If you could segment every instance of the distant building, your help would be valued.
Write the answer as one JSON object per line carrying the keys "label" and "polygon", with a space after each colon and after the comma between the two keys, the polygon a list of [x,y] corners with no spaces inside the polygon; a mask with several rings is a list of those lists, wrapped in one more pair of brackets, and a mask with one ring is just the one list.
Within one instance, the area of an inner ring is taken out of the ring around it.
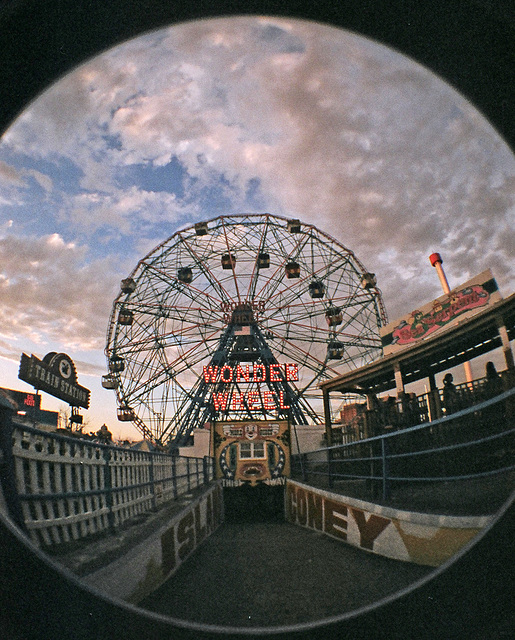
{"label": "distant building", "polygon": [[144,451],[148,452],[155,451],[155,448],[151,442],[145,439],[142,440],[134,443],[130,443],[129,446],[132,449],[138,451]]}
{"label": "distant building", "polygon": [[365,403],[352,402],[343,406],[340,410],[340,418],[338,422],[333,425],[333,443],[344,443],[353,442],[359,439],[363,436],[363,431],[364,427],[363,422],[364,414],[366,407]]}
{"label": "distant building", "polygon": [[58,412],[41,409],[41,395],[31,392],[19,391],[0,387],[0,395],[9,400],[16,407],[15,421],[21,424],[47,431],[56,431],[58,426]]}

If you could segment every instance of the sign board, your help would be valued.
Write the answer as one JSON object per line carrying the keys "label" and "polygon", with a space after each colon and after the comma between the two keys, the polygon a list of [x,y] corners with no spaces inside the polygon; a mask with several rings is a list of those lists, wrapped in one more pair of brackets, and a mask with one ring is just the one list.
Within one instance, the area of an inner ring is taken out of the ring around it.
{"label": "sign board", "polygon": [[9,397],[17,406],[17,410],[20,412],[25,412],[27,416],[32,418],[40,411],[41,405],[41,396],[35,393],[18,391],[5,388],[1,388],[0,391]]}
{"label": "sign board", "polygon": [[290,432],[288,420],[268,420],[256,421],[248,420],[246,421],[222,421],[214,423],[212,430],[213,453],[215,460],[216,477],[223,480],[224,486],[236,486],[246,483],[254,485],[261,481],[270,484],[284,484],[284,477],[290,475]]}
{"label": "sign board", "polygon": [[483,310],[490,305],[502,299],[496,282],[490,270],[487,270],[454,289],[448,294],[444,294],[432,302],[420,307],[409,314],[383,327],[380,332],[384,356],[419,342]]}
{"label": "sign board", "polygon": [[48,353],[42,361],[33,355],[29,356],[23,353],[21,357],[18,377],[34,387],[66,402],[71,406],[89,408],[90,390],[78,385],[75,366],[72,360],[65,353]]}
{"label": "sign board", "polygon": [[[260,411],[264,408],[267,411],[279,410],[283,412],[290,409],[284,391],[275,392],[269,389],[260,393],[259,386],[263,383],[277,383],[283,381],[290,382],[299,380],[298,364],[294,363],[279,364],[275,363],[265,365],[256,363],[249,365],[240,364],[233,366],[227,363],[220,367],[211,365],[203,367],[203,379],[206,384],[217,385],[217,390],[212,393],[211,402],[216,412],[231,410],[237,412]],[[251,391],[239,391],[239,385],[253,383],[258,387]],[[228,390],[220,390],[220,386],[227,385]],[[237,387],[228,387],[234,383]]]}

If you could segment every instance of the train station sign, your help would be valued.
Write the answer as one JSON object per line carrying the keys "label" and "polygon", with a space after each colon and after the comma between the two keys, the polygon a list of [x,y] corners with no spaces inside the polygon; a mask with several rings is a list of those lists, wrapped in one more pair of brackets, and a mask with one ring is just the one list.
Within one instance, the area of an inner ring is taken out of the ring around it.
{"label": "train station sign", "polygon": [[22,354],[20,364],[18,378],[33,386],[39,391],[43,391],[66,402],[72,406],[89,409],[90,390],[78,384],[75,366],[70,357],[63,353],[50,352],[41,360],[33,355]]}

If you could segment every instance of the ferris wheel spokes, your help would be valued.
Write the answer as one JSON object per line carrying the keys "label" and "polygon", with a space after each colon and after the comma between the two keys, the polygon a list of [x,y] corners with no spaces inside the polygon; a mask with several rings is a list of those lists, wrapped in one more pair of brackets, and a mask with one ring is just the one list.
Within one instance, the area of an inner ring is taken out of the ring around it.
{"label": "ferris wheel spokes", "polygon": [[253,410],[265,416],[271,395],[283,393],[286,405],[298,407],[290,411],[290,417],[297,421],[320,422],[322,409],[317,384],[320,379],[339,373],[381,352],[378,330],[382,311],[380,292],[369,284],[365,291],[359,281],[367,274],[352,252],[316,227],[270,214],[242,214],[220,217],[178,231],[140,261],[130,277],[131,287],[122,287],[122,294],[115,301],[109,322],[106,355],[117,379],[119,400],[133,406],[136,426],[144,424],[160,442],[173,446],[195,426],[209,420],[216,412],[209,393],[230,391],[225,381],[202,385],[203,367],[215,362],[245,369],[252,364],[296,362],[299,370],[298,381],[292,381],[287,391],[279,386],[254,384],[249,387],[241,380],[234,383],[235,406],[248,416]]}

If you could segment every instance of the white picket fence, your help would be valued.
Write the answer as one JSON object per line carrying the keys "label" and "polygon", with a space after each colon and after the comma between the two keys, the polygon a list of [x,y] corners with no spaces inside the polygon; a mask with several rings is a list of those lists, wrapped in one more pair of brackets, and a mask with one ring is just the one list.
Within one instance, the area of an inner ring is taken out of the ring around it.
{"label": "white picket fence", "polygon": [[159,453],[138,451],[95,443],[14,424],[12,432],[12,449],[9,455],[16,478],[16,496],[5,497],[17,501],[27,533],[37,545],[47,547],[81,539],[106,530],[114,530],[142,514],[152,511],[210,481],[213,477],[212,458],[201,459],[175,456]]}

